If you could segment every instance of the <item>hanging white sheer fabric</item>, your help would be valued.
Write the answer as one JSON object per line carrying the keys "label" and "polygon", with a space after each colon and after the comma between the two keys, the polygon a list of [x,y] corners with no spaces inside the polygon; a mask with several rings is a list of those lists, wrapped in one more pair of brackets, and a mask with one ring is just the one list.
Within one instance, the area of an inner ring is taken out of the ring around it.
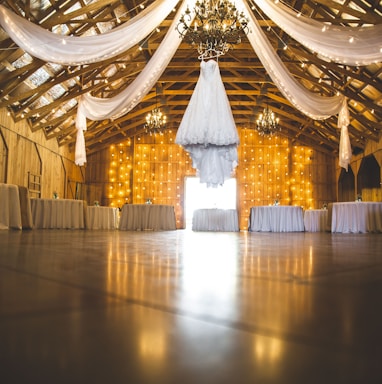
{"label": "hanging white sheer fabric", "polygon": [[[187,1],[183,1],[165,37],[146,66],[133,82],[123,91],[117,95],[111,98],[98,98],[86,93],[79,98],[76,119],[76,126],[77,130],[85,131],[87,126],[86,121],[87,118],[94,121],[106,119],[115,119],[127,113],[137,105],[155,84],[171,60],[181,42],[179,35],[175,28],[181,16],[185,12],[187,5]],[[75,162],[82,161],[85,151],[85,142],[84,141],[82,147],[78,146],[79,161],[76,157]],[[196,0],[190,0],[188,2],[192,7]]]}
{"label": "hanging white sheer fabric", "polygon": [[216,187],[223,184],[232,174],[238,163],[237,146],[240,142],[229,102],[221,76],[217,61],[210,60],[200,62],[201,69],[198,81],[196,85],[177,132],[175,142],[181,145],[190,155],[193,161],[193,166],[198,172],[201,183],[206,183],[208,187]]}
{"label": "hanging white sheer fabric", "polygon": [[[139,25],[139,33],[148,22],[147,30],[152,30],[168,13],[178,1],[157,1],[130,22],[102,35],[91,36],[92,45],[86,37],[76,37],[60,36],[54,41],[41,39],[41,27],[32,28],[27,20],[19,17],[10,17],[10,12],[0,5],[0,22],[9,35],[27,52],[35,56],[37,51],[42,47],[43,60],[57,62],[54,58],[61,57],[63,63],[70,65],[92,62],[110,57],[131,46],[128,42],[137,37],[135,28]],[[127,113],[139,103],[159,78],[171,59],[181,41],[175,29],[181,14],[183,14],[188,3],[190,10],[194,7],[196,0],[185,0],[179,10],[165,38],[145,68],[129,87],[115,97],[106,99],[94,97],[88,94],[80,97],[76,123],[77,129],[86,130],[86,119],[99,120],[118,117]],[[340,112],[347,107],[343,96],[326,97],[310,91],[293,78],[278,56],[262,31],[246,0],[237,0],[238,7],[245,8],[250,19],[249,26],[251,30],[248,37],[251,44],[265,68],[276,85],[286,98],[299,110],[306,115],[317,120],[325,119]],[[116,40],[118,44],[108,51],[103,50],[104,44],[114,44]],[[85,51],[74,50],[74,43],[82,47]],[[114,31],[123,35],[120,40],[113,35]],[[68,56],[73,51],[78,54],[77,58]],[[160,17],[156,18],[159,9],[163,12]],[[147,32],[138,35],[140,40]],[[357,49],[353,49],[354,56],[358,54]],[[51,37],[55,34],[45,31]],[[85,148],[78,153],[85,153]],[[61,43],[64,38],[67,44]],[[57,51],[57,42],[60,47]],[[24,33],[24,28],[29,33]]]}
{"label": "hanging white sheer fabric", "polygon": [[8,34],[12,40],[24,50],[33,56],[41,59],[45,61],[65,65],[78,65],[101,61],[115,56],[127,50],[137,44],[156,28],[167,16],[173,9],[180,0],[157,0],[151,5],[129,21],[103,34],[91,36],[72,36],[60,35],[49,31],[19,16],[0,4],[0,24]]}
{"label": "hanging white sheer fabric", "polygon": [[86,154],[84,131],[83,129],[77,129],[77,133],[75,147],[75,164],[79,166],[81,166],[85,165],[86,161],[87,161]]}
{"label": "hanging white sheer fabric", "polygon": [[382,61],[382,24],[375,25],[367,27],[348,27],[329,25],[299,14],[279,2],[276,5],[274,0],[253,0],[264,13],[283,30],[297,41],[309,49],[319,54],[321,57],[334,62],[349,65],[367,65],[373,63]]}
{"label": "hanging white sheer fabric", "polygon": [[[345,115],[349,113],[345,97],[341,95],[331,96],[322,96],[316,93],[311,92],[301,85],[289,72],[275,51],[263,32],[258,22],[251,11],[247,2],[243,0],[237,0],[239,6],[245,7],[249,20],[249,27],[251,31],[248,35],[249,41],[270,77],[283,95],[301,112],[315,120],[322,120],[334,115],[339,114]],[[340,150],[339,158],[347,158],[350,162],[348,145],[340,145],[339,152]],[[350,143],[347,127],[342,129],[340,141]],[[345,150],[345,154],[340,152]],[[345,163],[341,161],[340,164]]]}
{"label": "hanging white sheer fabric", "polygon": [[268,73],[278,88],[289,101],[299,110],[306,115],[316,120],[322,120],[334,115],[338,114],[341,108],[343,99],[343,95],[329,97],[320,95],[312,92],[307,89],[292,76],[283,63],[275,51],[264,33],[246,1],[241,0],[237,0],[238,8],[241,6],[244,7],[249,18],[249,27],[251,32],[247,36],[251,45]]}
{"label": "hanging white sheer fabric", "polygon": [[350,162],[352,155],[351,145],[348,132],[348,126],[350,122],[350,118],[349,113],[347,106],[347,101],[345,98],[343,101],[343,107],[342,107],[338,117],[338,127],[341,131],[340,137],[339,154],[339,165],[348,171],[348,166]]}

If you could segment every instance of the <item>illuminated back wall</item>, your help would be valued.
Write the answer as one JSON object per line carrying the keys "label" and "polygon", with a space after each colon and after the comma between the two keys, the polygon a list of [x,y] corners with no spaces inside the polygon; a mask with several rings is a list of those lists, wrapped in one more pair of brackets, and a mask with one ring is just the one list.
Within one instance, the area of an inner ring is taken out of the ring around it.
{"label": "illuminated back wall", "polygon": [[[237,207],[239,214],[241,230],[247,229],[249,213],[252,206],[273,204],[277,199],[280,205],[299,205],[305,209],[322,207],[326,203],[336,200],[335,157],[316,151],[309,147],[293,145],[290,140],[281,136],[268,138],[260,137],[254,130],[239,128],[240,144],[238,148],[239,164],[236,170],[237,186]],[[189,155],[175,141],[176,131],[167,130],[164,135],[141,135],[127,140],[88,157],[88,164],[86,172],[87,184],[91,186],[88,195],[89,203],[96,200],[106,206],[121,207],[126,203],[143,204],[149,199],[155,204],[167,204],[175,207],[178,228],[184,228],[184,177],[196,175]]]}

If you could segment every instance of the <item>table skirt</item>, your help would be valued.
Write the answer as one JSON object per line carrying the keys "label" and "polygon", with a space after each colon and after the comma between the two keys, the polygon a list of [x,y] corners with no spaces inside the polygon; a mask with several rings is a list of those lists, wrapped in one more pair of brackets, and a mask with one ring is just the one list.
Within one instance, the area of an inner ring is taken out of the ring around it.
{"label": "table skirt", "polygon": [[176,230],[176,224],[175,211],[173,206],[152,204],[125,204],[122,208],[120,216],[119,227],[120,230]]}
{"label": "table skirt", "polygon": [[327,228],[328,212],[327,210],[323,209],[313,209],[311,210],[306,210],[304,213],[304,225],[305,231],[310,232],[325,232]]}
{"label": "table skirt", "polygon": [[59,229],[85,229],[85,214],[86,204],[84,200],[61,199],[31,199],[32,216],[35,228],[46,229],[46,228]]}
{"label": "table skirt", "polygon": [[17,185],[0,183],[0,229],[22,229],[22,221],[21,208],[19,194],[19,189]]}
{"label": "table skirt", "polygon": [[340,203],[333,203],[331,207],[331,231],[341,233],[355,233],[378,232],[382,232],[382,202],[342,202]]}
{"label": "table skirt", "polygon": [[237,210],[233,209],[200,209],[194,211],[193,215],[192,226],[192,230],[197,231],[239,231],[238,216]]}
{"label": "table skirt", "polygon": [[260,206],[258,207],[252,207],[250,212],[249,225],[248,230],[254,232],[303,232],[304,228],[303,211],[301,207],[297,206]]}
{"label": "table skirt", "polygon": [[107,207],[97,206],[87,206],[87,217],[86,221],[87,225],[87,229],[118,229],[118,214],[119,212],[118,208]]}

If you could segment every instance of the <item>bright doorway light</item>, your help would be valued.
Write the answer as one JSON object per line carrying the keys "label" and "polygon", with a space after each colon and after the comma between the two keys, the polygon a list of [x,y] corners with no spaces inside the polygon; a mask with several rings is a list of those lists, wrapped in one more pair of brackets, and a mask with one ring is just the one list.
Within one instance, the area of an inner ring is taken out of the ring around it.
{"label": "bright doorway light", "polygon": [[206,183],[200,183],[200,179],[197,177],[185,177],[185,218],[186,228],[191,228],[192,224],[192,218],[194,210],[201,209],[209,209],[213,208],[226,209],[236,209],[236,178],[231,178],[225,181],[223,185],[216,188],[207,188]]}

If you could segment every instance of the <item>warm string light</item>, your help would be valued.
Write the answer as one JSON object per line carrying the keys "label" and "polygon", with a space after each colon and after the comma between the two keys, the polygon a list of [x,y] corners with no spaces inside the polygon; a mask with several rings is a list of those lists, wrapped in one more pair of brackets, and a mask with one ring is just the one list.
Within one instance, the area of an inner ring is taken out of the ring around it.
{"label": "warm string light", "polygon": [[[305,209],[321,207],[323,203],[313,198],[315,183],[312,177],[312,166],[313,150],[307,147],[299,146],[291,146],[289,140],[280,136],[264,137],[258,135],[252,130],[243,128],[240,132],[239,161],[240,166],[236,174],[238,185],[241,214],[241,227],[245,229],[251,207],[257,205],[273,205],[276,198],[280,205],[294,205],[301,206]],[[148,135],[141,136],[110,148],[110,162],[108,180],[108,200],[110,206],[120,207],[126,203],[144,203],[146,198],[151,198],[154,204],[174,205],[178,222],[181,226],[184,200],[184,177],[196,175],[189,157],[182,148],[174,143],[175,133],[168,131],[158,140]]]}

